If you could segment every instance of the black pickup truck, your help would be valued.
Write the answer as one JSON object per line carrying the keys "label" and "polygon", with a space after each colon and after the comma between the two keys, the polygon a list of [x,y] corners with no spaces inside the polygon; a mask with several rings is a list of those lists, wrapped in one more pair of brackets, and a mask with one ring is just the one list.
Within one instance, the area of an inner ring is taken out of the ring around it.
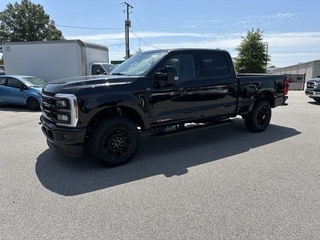
{"label": "black pickup truck", "polygon": [[94,157],[104,165],[113,166],[124,164],[134,156],[138,149],[140,142],[140,134],[149,134],[153,137],[161,137],[190,131],[200,128],[206,128],[228,123],[230,119],[239,115],[243,118],[246,126],[250,131],[257,132],[263,131],[268,127],[271,117],[271,108],[286,104],[289,79],[284,75],[250,74],[236,75],[231,57],[227,51],[206,49],[174,49],[148,51],[137,54],[127,60],[112,71],[111,75],[81,77],[81,78],[57,80],[49,83],[43,88],[42,97],[42,114],[40,118],[43,132],[47,138],[48,146],[54,150],[72,156],[82,156],[85,148]]}
{"label": "black pickup truck", "polygon": [[313,99],[318,102],[320,102],[320,78],[312,78],[307,81],[307,87],[305,91],[305,93],[308,97]]}

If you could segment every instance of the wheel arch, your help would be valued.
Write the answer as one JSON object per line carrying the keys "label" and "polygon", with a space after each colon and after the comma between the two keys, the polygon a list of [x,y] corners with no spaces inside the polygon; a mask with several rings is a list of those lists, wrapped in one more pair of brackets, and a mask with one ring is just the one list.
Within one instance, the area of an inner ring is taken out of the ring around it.
{"label": "wheel arch", "polygon": [[261,90],[263,91],[259,91],[255,96],[255,101],[252,102],[250,106],[250,110],[249,111],[251,112],[254,106],[254,104],[263,100],[267,101],[270,105],[271,108],[274,108],[275,106],[274,93],[271,92],[273,91],[265,90]]}
{"label": "wheel arch", "polygon": [[41,100],[37,98],[37,97],[33,95],[30,95],[26,97],[25,103],[27,106],[28,100],[32,98],[37,100],[40,105],[41,105]]}
{"label": "wheel arch", "polygon": [[111,106],[113,107],[108,107],[101,110],[92,117],[88,125],[87,136],[92,131],[97,124],[104,120],[108,118],[115,117],[122,117],[127,119],[131,121],[137,126],[144,130],[145,126],[145,125],[143,120],[140,114],[134,109],[130,107],[126,106]]}
{"label": "wheel arch", "polygon": [[[41,109],[41,100],[40,100],[36,97],[32,95],[31,95],[27,97],[25,103],[26,106],[32,111],[37,111]],[[37,102],[37,104],[35,105],[31,104],[31,106],[29,102],[31,100],[33,100]]]}

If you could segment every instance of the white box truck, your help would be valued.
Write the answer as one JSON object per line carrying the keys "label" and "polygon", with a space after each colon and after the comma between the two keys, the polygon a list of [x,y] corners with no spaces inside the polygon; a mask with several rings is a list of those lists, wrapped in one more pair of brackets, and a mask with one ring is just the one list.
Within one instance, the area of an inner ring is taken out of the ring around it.
{"label": "white box truck", "polygon": [[116,66],[109,63],[109,54],[108,49],[106,46],[98,44],[85,42],[80,40],[57,40],[54,41],[15,42],[7,43],[3,43],[3,54],[5,69],[7,75],[30,75],[39,77],[48,82],[57,79],[75,77],[88,75],[107,74]]}

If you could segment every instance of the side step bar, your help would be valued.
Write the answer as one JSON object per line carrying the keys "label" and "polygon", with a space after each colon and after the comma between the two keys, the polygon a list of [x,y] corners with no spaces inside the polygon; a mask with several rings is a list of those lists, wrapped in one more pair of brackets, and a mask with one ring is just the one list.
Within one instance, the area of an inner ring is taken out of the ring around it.
{"label": "side step bar", "polygon": [[152,134],[151,135],[152,138],[162,138],[181,134],[199,130],[200,129],[206,129],[221,126],[229,124],[233,122],[233,121],[229,119],[227,120],[226,120],[214,123],[210,123],[204,124],[206,123],[199,124],[193,123],[195,124],[185,124],[184,127],[178,128],[177,128],[174,126],[172,127],[156,133]]}

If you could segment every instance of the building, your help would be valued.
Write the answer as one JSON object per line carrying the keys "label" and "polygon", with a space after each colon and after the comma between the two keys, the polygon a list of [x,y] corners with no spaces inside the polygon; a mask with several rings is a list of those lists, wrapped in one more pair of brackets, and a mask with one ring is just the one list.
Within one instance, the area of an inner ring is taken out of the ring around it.
{"label": "building", "polygon": [[270,73],[279,74],[305,74],[305,79],[308,80],[312,78],[315,78],[320,77],[320,60],[317,60],[313,61],[304,63],[300,63],[295,65],[290,66],[281,68],[269,68]]}
{"label": "building", "polygon": [[289,89],[292,90],[304,90],[305,88],[306,83],[309,79],[314,78],[320,77],[320,60],[310,61],[312,62],[301,63],[286,67],[281,68],[277,68],[273,67],[268,68],[268,73],[277,74],[286,74],[289,78],[290,80],[289,85]]}

